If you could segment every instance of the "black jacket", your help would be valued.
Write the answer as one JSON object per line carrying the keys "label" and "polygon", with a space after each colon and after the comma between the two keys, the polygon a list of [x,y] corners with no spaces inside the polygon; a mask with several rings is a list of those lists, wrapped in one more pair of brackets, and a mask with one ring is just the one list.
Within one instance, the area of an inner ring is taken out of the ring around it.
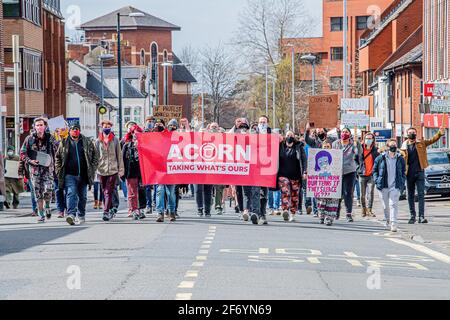
{"label": "black jacket", "polygon": [[[307,172],[307,159],[305,151],[303,142],[295,142],[294,145],[297,155],[297,160],[299,161],[301,174],[298,180],[302,180],[302,176]],[[282,142],[281,144],[280,142],[280,155],[285,152],[286,146],[286,142]]]}
{"label": "black jacket", "polygon": [[124,145],[123,150],[123,158],[125,173],[124,177],[125,179],[129,179],[140,178],[141,176],[139,160],[139,156],[137,147],[134,142],[129,142]]}

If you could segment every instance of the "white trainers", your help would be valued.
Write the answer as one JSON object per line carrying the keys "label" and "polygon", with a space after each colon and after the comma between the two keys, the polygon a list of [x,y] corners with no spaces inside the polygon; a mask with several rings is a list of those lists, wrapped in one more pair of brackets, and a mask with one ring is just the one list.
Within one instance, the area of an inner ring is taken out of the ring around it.
{"label": "white trainers", "polygon": [[295,222],[296,220],[295,219],[295,215],[294,214],[290,214],[289,221],[290,222]]}
{"label": "white trainers", "polygon": [[396,224],[392,223],[391,228],[391,232],[395,233],[398,232],[398,229]]}
{"label": "white trainers", "polygon": [[388,229],[391,227],[391,224],[389,220],[386,220],[385,224],[385,228]]}

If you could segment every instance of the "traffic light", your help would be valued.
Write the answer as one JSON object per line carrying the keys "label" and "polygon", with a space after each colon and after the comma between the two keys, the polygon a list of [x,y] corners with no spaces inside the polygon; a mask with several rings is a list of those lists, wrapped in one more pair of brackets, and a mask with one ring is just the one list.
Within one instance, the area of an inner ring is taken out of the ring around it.
{"label": "traffic light", "polygon": [[98,104],[98,112],[100,115],[104,115],[108,112],[108,108],[104,106]]}

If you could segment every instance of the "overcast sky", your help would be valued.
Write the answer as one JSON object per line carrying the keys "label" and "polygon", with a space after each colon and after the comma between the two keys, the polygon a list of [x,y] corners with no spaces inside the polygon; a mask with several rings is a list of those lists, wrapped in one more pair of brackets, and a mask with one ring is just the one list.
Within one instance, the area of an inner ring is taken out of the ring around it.
{"label": "overcast sky", "polygon": [[[71,28],[72,22],[77,20],[71,18],[74,6],[79,7],[80,13],[81,23],[83,23],[127,5],[131,5],[141,10],[177,25],[181,27],[182,31],[175,31],[173,42],[175,52],[179,51],[184,47],[189,44],[195,47],[201,47],[207,44],[227,43],[232,37],[238,26],[239,14],[245,6],[245,0],[152,0],[62,0],[62,8],[66,21],[67,28],[66,32],[68,36],[72,36],[75,31]],[[322,2],[317,0],[303,0],[307,10],[317,23],[314,31],[312,35],[316,36],[321,34],[321,24]]]}

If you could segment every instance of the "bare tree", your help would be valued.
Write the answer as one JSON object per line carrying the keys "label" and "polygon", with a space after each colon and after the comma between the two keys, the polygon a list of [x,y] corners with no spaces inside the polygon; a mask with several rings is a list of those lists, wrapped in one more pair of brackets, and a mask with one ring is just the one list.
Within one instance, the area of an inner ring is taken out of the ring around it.
{"label": "bare tree", "polygon": [[199,51],[195,48],[194,48],[190,45],[186,45],[188,46],[183,47],[180,53],[179,59],[185,64],[187,68],[194,77],[197,78],[202,75],[201,74],[201,67],[199,66],[200,58]]}
{"label": "bare tree", "polygon": [[201,70],[202,80],[204,87],[210,99],[213,109],[213,120],[218,123],[220,119],[220,109],[233,92],[237,78],[233,57],[228,49],[221,44],[216,47],[207,47],[202,51],[201,56],[202,65]]}
{"label": "bare tree", "polygon": [[274,64],[280,61],[283,56],[283,49],[282,40],[286,38],[298,38],[306,35],[310,29],[309,27],[311,20],[305,12],[304,7],[303,0],[247,0],[247,5],[240,17],[240,26],[237,32],[234,42],[238,50],[246,56],[249,64],[255,72],[260,72],[264,64]]}

